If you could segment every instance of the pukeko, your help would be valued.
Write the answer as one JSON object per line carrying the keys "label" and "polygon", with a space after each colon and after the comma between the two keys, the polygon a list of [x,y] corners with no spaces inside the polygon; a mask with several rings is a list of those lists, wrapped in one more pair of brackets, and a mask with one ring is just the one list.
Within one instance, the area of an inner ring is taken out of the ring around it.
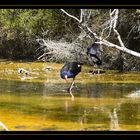
{"label": "pukeko", "polygon": [[[99,44],[94,43],[89,47],[87,49],[87,55],[89,55],[91,57],[92,61],[93,62],[95,67],[98,66],[96,67],[100,67],[102,64],[102,52],[100,47]],[[99,74],[100,72],[98,69],[97,73]],[[94,74],[94,71],[93,72]]]}
{"label": "pukeko", "polygon": [[72,93],[72,89],[75,82],[75,78],[77,74],[78,75],[81,71],[81,66],[82,64],[78,62],[69,62],[65,64],[60,71],[60,74],[61,78],[66,80],[66,83],[68,78],[73,78],[73,80],[69,88],[68,89],[69,94],[73,97],[71,98],[74,99],[74,97]]}

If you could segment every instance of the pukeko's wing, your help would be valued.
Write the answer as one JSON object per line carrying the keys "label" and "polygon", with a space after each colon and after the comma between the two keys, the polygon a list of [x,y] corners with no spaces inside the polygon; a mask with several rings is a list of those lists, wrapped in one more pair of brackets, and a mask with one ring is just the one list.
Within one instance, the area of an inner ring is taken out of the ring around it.
{"label": "pukeko's wing", "polygon": [[88,48],[87,49],[87,54],[90,54],[91,57],[93,62],[97,64],[97,65],[101,65],[102,63],[102,53],[100,48],[99,45],[94,43],[95,44],[91,44],[93,45]]}
{"label": "pukeko's wing", "polygon": [[61,72],[63,71],[67,71],[68,73],[68,71],[72,73],[76,76],[80,71],[81,73],[81,65],[77,62],[71,62],[67,63],[62,67]]}
{"label": "pukeko's wing", "polygon": [[69,64],[69,68],[70,72],[71,72],[76,76],[80,71],[81,73],[81,64],[77,62],[72,62]]}

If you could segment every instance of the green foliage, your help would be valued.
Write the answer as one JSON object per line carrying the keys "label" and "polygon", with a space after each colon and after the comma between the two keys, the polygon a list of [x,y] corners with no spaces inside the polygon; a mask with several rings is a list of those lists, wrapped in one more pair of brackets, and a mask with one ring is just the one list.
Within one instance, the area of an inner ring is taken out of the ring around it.
{"label": "green foliage", "polygon": [[[43,31],[49,30],[48,37],[49,39],[56,40],[64,39],[65,41],[70,42],[74,41],[80,34],[80,28],[78,27],[78,23],[74,19],[67,16],[59,9],[0,9],[0,57],[14,59],[37,59],[36,53],[36,49],[40,46],[36,41],[36,37],[42,35]],[[140,52],[140,47],[139,49],[140,41],[139,42],[140,34],[140,15],[140,9],[120,9],[118,22],[117,24],[117,28],[126,46],[130,49]],[[93,9],[89,23],[88,23],[92,30],[94,30],[97,34],[101,33],[106,24],[109,19],[109,9]],[[85,38],[79,43],[86,49],[87,46],[91,45],[94,40]],[[80,19],[80,9],[66,9],[66,11]],[[106,39],[117,44],[118,42],[114,34],[112,34]],[[103,55],[111,57],[114,56],[110,53],[110,49],[106,50]],[[131,59],[131,58],[128,60],[126,55],[124,53],[123,58],[128,61]],[[118,54],[118,61],[119,59],[119,53],[112,53],[117,55],[115,57],[116,59]],[[107,60],[105,63],[108,63],[108,59],[103,60]],[[106,36],[108,32],[103,34]],[[117,52],[114,49],[113,52]],[[111,61],[114,59],[109,59]],[[109,63],[113,64],[112,62]]]}
{"label": "green foliage", "polygon": [[35,38],[38,34],[42,33],[42,29],[46,30],[47,29],[51,30],[54,29],[54,30],[57,29],[58,24],[58,20],[56,20],[58,16],[58,10],[54,10],[50,9],[49,10],[45,9],[0,9],[0,33],[1,31],[0,38],[1,38],[0,43],[0,53],[1,57],[11,58],[18,59],[23,59],[27,58],[31,59],[33,58],[35,54],[35,51],[37,44],[36,40],[35,42]]}
{"label": "green foliage", "polygon": [[[49,38],[57,39],[64,38],[70,40],[70,38],[74,36],[73,35],[69,36],[70,34],[73,30],[77,33],[77,29],[75,27],[76,23],[71,20],[60,11],[60,9],[0,9],[0,39],[1,37],[0,44],[0,55],[1,57],[19,59],[24,59],[28,58],[30,59],[34,58],[37,45],[38,45],[36,41],[36,36],[37,36],[41,35],[43,31],[49,30]],[[72,12],[78,14],[78,10],[70,9]]]}

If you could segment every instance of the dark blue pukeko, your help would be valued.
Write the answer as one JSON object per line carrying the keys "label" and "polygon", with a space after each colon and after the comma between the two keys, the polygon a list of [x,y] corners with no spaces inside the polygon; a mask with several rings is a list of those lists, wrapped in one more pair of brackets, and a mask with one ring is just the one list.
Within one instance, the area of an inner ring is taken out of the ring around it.
{"label": "dark blue pukeko", "polygon": [[[97,65],[99,68],[102,64],[102,52],[100,47],[99,44],[94,43],[89,47],[87,49],[87,55],[89,55],[91,57],[92,61],[96,67]],[[99,74],[99,71],[98,72]]]}
{"label": "dark blue pukeko", "polygon": [[75,82],[75,78],[77,74],[78,75],[81,71],[81,65],[83,64],[76,62],[69,62],[65,64],[60,71],[60,74],[61,78],[66,80],[66,83],[68,78],[73,78],[73,80],[69,88],[68,89],[69,94],[73,97],[71,98],[74,99],[74,97],[72,93],[72,89]]}

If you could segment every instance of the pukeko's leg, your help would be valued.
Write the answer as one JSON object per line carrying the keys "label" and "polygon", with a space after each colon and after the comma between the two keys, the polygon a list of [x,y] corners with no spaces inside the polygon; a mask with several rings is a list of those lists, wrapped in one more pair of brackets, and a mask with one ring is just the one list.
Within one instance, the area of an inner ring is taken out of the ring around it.
{"label": "pukeko's leg", "polygon": [[[72,89],[75,82],[74,79],[75,81],[75,77],[74,77],[72,82],[70,86],[67,90],[72,97],[72,100],[74,100],[74,97],[72,93]],[[67,79],[67,75],[65,75],[66,84],[68,82]]]}
{"label": "pukeko's leg", "polygon": [[73,80],[69,88],[68,89],[69,94],[72,96],[72,100],[74,100],[74,95],[72,93],[72,89],[75,82],[75,78],[73,78]]}
{"label": "pukeko's leg", "polygon": [[75,78],[73,78],[73,80],[69,88],[69,91],[71,91],[75,82]]}

